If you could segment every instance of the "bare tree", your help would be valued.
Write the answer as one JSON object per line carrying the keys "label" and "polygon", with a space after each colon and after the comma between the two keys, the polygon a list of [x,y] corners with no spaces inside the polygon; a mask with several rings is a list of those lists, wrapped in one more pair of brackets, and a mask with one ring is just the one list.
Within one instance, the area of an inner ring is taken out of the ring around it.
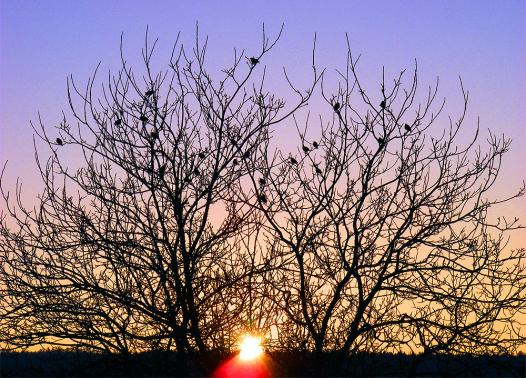
{"label": "bare tree", "polygon": [[[261,50],[253,56],[235,52],[233,63],[217,81],[205,70],[206,42],[197,41],[191,55],[176,42],[168,71],[153,74],[151,60],[155,45],[143,48],[144,75],[138,79],[122,56],[122,66],[97,95],[94,76],[82,91],[72,80],[68,80],[68,97],[73,118],[51,131],[40,122],[33,128],[52,154],[44,163],[36,154],[44,188],[35,209],[24,207],[18,185],[14,197],[2,186],[6,207],[1,221],[0,340],[15,348],[41,344],[85,346],[92,349],[129,352],[160,348],[188,352],[232,349],[240,331],[267,332],[276,326],[280,334],[267,346],[295,350],[338,351],[341,356],[360,351],[408,351],[470,353],[510,351],[525,340],[518,317],[523,316],[526,281],[525,251],[507,249],[507,233],[520,227],[517,220],[493,219],[491,210],[524,194],[525,187],[508,197],[492,199],[494,184],[511,141],[490,135],[484,148],[478,145],[478,126],[471,142],[462,144],[459,137],[469,98],[462,87],[464,109],[459,118],[443,128],[440,116],[445,103],[436,100],[438,84],[430,88],[422,104],[417,101],[417,68],[407,86],[403,85],[404,71],[390,84],[383,77],[378,97],[374,97],[361,85],[350,47],[345,71],[337,71],[341,82],[336,90],[328,91],[313,56],[313,79],[306,91],[296,88],[284,73],[295,99],[292,105],[265,90],[265,60],[281,34],[271,41],[264,34]],[[300,144],[296,152],[272,151],[273,126],[287,121],[296,125]],[[302,123],[300,108],[306,106],[318,84],[330,119],[320,115],[314,133],[310,112]]]}
{"label": "bare tree", "polygon": [[283,317],[283,343],[291,342],[317,352],[338,351],[343,355],[358,351],[481,353],[512,351],[526,340],[519,320],[525,310],[526,266],[525,249],[508,250],[507,232],[521,227],[517,219],[492,218],[490,211],[498,205],[524,195],[525,187],[508,197],[493,199],[492,189],[499,173],[503,154],[509,149],[510,141],[490,134],[484,147],[478,146],[479,127],[466,145],[459,142],[459,131],[463,123],[468,102],[468,93],[462,88],[464,110],[456,122],[449,117],[449,125],[442,126],[439,118],[446,102],[436,100],[438,84],[429,88],[424,103],[417,103],[417,65],[407,87],[403,85],[404,71],[390,83],[382,79],[378,97],[374,97],[362,86],[357,73],[357,62],[349,47],[346,69],[337,72],[340,82],[336,91],[330,93],[322,81],[322,94],[332,118],[327,121],[320,116],[315,127],[309,114],[302,123],[295,117],[299,143],[298,151],[269,153],[259,172],[248,173],[266,178],[251,191],[259,191],[265,200],[256,207],[265,215],[265,234],[278,268],[263,274]]}
{"label": "bare tree", "polygon": [[231,347],[233,335],[251,324],[265,310],[249,290],[254,276],[270,268],[269,260],[255,250],[249,240],[259,215],[249,206],[236,199],[243,180],[261,159],[258,146],[269,139],[269,127],[289,117],[306,103],[318,78],[314,77],[312,87],[298,94],[293,106],[266,92],[264,61],[281,34],[271,41],[264,32],[260,51],[252,57],[235,50],[232,65],[223,71],[223,77],[216,82],[207,71],[205,61],[207,42],[197,38],[191,55],[176,41],[168,70],[158,73],[152,72],[151,61],[155,46],[149,45],[148,35],[142,53],[144,72],[140,77],[129,67],[121,51],[122,66],[116,74],[111,74],[99,94],[95,88],[96,73],[81,90],[72,79],[68,79],[68,97],[73,119],[64,118],[58,127],[50,131],[40,122],[32,127],[49,148],[51,156],[44,164],[36,154],[44,188],[34,209],[24,207],[18,185],[14,198],[1,186],[7,209],[2,212],[1,237],[1,285],[0,339],[11,346],[20,347],[42,344],[69,346],[73,345],[102,350],[128,352],[160,348],[189,352]]}

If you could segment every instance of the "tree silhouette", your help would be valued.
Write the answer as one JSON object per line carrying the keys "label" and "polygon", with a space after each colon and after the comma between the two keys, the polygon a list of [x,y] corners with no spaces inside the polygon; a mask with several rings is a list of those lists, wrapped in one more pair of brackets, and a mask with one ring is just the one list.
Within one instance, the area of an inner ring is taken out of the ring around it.
{"label": "tree silhouette", "polygon": [[[263,41],[259,54],[246,65],[242,54],[235,54],[233,66],[224,70],[224,77],[216,83],[206,71],[205,57],[207,45],[197,42],[192,56],[176,41],[168,70],[158,73],[151,71],[151,59],[155,46],[149,46],[148,36],[142,54],[145,72],[141,81],[122,58],[122,68],[103,86],[100,98],[94,94],[95,74],[82,92],[72,79],[68,79],[68,95],[73,121],[65,119],[52,133],[41,122],[32,128],[51,149],[51,157],[44,163],[37,158],[44,188],[36,208],[28,209],[22,204],[18,187],[14,203],[3,186],[2,191],[7,206],[0,229],[2,258],[0,339],[15,348],[41,344],[85,346],[94,349],[127,352],[161,348],[189,352],[233,347],[236,333],[253,324],[267,310],[249,293],[252,277],[270,266],[264,254],[256,254],[250,243],[257,215],[253,208],[236,200],[243,178],[255,170],[260,159],[258,147],[269,138],[269,127],[289,117],[308,101],[312,88],[300,94],[292,105],[265,92],[263,76],[254,71],[280,37],[270,40],[263,30]],[[76,157],[80,159],[80,169],[71,168]],[[55,134],[60,151],[52,147]]]}
{"label": "tree silhouette", "polygon": [[[521,227],[517,220],[493,219],[488,214],[494,207],[524,194],[524,185],[517,193],[505,198],[491,199],[493,186],[500,170],[502,156],[509,149],[510,141],[490,134],[485,149],[477,145],[478,127],[471,140],[463,145],[459,137],[468,104],[468,94],[462,89],[464,101],[462,115],[445,128],[437,122],[445,104],[436,100],[438,85],[430,87],[424,103],[416,103],[417,68],[407,87],[403,85],[404,71],[399,75],[388,90],[385,80],[381,82],[381,102],[373,99],[360,83],[354,58],[349,47],[346,71],[338,73],[341,79],[336,93],[329,94],[322,81],[322,92],[332,121],[322,121],[320,148],[303,155],[298,161],[281,153],[268,154],[260,173],[267,177],[267,203],[263,210],[265,221],[262,227],[279,268],[264,273],[265,285],[275,288],[272,296],[286,317],[283,326],[294,344],[318,352],[339,351],[342,356],[360,351],[388,352],[409,351],[432,353],[493,353],[513,350],[525,340],[519,325],[525,309],[525,249],[507,250],[506,233]],[[305,151],[308,131],[312,128],[307,117],[304,127],[297,126],[300,147]]]}
{"label": "tree silhouette", "polygon": [[[469,97],[463,89],[463,114],[444,128],[439,117],[445,104],[436,100],[438,84],[430,88],[423,103],[417,103],[417,68],[407,86],[403,85],[404,71],[389,85],[383,77],[378,98],[363,88],[349,47],[346,71],[337,71],[341,81],[335,91],[329,91],[313,58],[313,78],[307,90],[298,90],[284,73],[294,98],[288,101],[264,90],[265,60],[281,36],[269,40],[264,31],[260,52],[249,58],[243,52],[234,54],[234,62],[217,81],[206,69],[207,43],[199,39],[190,53],[176,41],[167,71],[153,73],[151,61],[155,46],[147,38],[142,54],[145,70],[141,77],[129,67],[122,53],[121,67],[98,92],[95,88],[95,74],[82,91],[72,79],[67,80],[71,114],[55,128],[49,129],[40,121],[32,126],[51,154],[45,161],[35,153],[44,188],[34,209],[24,205],[19,185],[13,196],[1,185],[6,206],[1,215],[0,341],[13,348],[47,344],[126,353],[156,349],[193,353],[232,349],[242,331],[269,333],[270,326],[278,329],[278,338],[268,341],[268,348],[339,352],[341,356],[362,351],[406,351],[476,353],[511,351],[525,340],[518,317],[524,313],[526,273],[524,249],[508,250],[506,233],[520,227],[517,220],[493,219],[490,212],[495,206],[523,195],[524,187],[510,197],[490,199],[509,141],[490,134],[485,148],[478,146],[478,128],[470,143],[459,139]],[[271,150],[274,124],[295,123],[299,139],[297,151]],[[300,128],[301,112],[318,86],[325,106],[315,138],[307,136],[313,128],[309,116]]]}

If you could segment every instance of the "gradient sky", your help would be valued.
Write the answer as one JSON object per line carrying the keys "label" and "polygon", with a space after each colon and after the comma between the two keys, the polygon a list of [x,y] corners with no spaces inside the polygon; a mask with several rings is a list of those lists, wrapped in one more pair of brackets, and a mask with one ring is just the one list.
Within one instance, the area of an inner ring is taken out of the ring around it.
{"label": "gradient sky", "polygon": [[[66,77],[71,74],[83,84],[100,61],[103,75],[119,66],[119,36],[124,32],[125,50],[131,62],[137,62],[147,24],[153,37],[159,37],[158,61],[166,63],[177,33],[181,30],[183,41],[192,44],[197,20],[202,34],[209,36],[209,60],[219,67],[230,62],[233,46],[255,52],[261,40],[261,27],[264,22],[269,33],[277,32],[281,24],[285,24],[284,36],[270,56],[274,64],[287,67],[298,83],[307,83],[313,34],[317,31],[319,63],[331,69],[342,67],[345,61],[345,32],[349,33],[353,51],[363,55],[360,70],[365,81],[376,85],[381,77],[381,68],[384,64],[389,75],[405,68],[411,69],[415,58],[418,62],[421,82],[431,84],[437,75],[441,80],[440,94],[448,99],[446,113],[458,114],[460,95],[458,80],[459,74],[471,95],[466,128],[473,131],[479,115],[484,137],[488,129],[513,139],[512,149],[505,159],[501,177],[494,194],[507,195],[516,190],[526,177],[526,5],[525,0],[489,1],[279,1],[100,1],[42,1],[0,0],[0,164],[9,161],[5,178],[6,186],[12,188],[18,176],[24,182],[25,198],[31,200],[39,190],[33,152],[32,131],[29,124],[40,113],[45,123],[51,126],[61,120],[61,109],[67,109],[66,92]],[[522,198],[501,209],[506,215],[521,217],[526,224],[526,199]],[[526,232],[522,231],[512,235],[511,247],[526,246]],[[281,76],[271,78],[279,90]]]}
{"label": "gradient sky", "polygon": [[[202,34],[209,36],[209,60],[218,67],[230,62],[233,46],[255,52],[261,40],[261,27],[264,22],[270,34],[277,32],[281,24],[286,24],[283,38],[270,56],[274,64],[288,67],[297,83],[307,82],[313,34],[317,31],[319,63],[331,69],[342,67],[345,61],[345,32],[349,33],[353,51],[362,55],[361,72],[365,81],[376,85],[381,77],[381,66],[385,65],[387,74],[394,74],[404,68],[411,69],[415,58],[418,62],[421,82],[431,85],[437,75],[441,81],[440,94],[448,99],[446,113],[458,114],[460,94],[458,79],[459,74],[471,95],[466,128],[473,129],[479,115],[484,137],[488,129],[513,139],[512,149],[505,159],[501,178],[494,193],[504,195],[512,193],[526,177],[526,1],[377,1],[373,2],[337,1],[191,1],[168,2],[126,1],[44,1],[0,0],[0,163],[10,160],[5,177],[7,186],[13,186],[16,178],[20,177],[24,183],[27,199],[38,193],[30,120],[36,120],[38,111],[50,127],[61,119],[61,109],[66,109],[66,78],[70,73],[83,84],[100,61],[103,75],[119,64],[119,36],[124,32],[125,50],[131,62],[137,61],[147,24],[153,37],[159,37],[158,59],[165,64],[178,31],[182,31],[182,40],[192,45],[197,20]],[[508,215],[521,217],[526,224],[526,199],[522,198],[501,210]],[[512,246],[525,246],[526,232],[519,232],[512,236]],[[281,76],[272,77],[279,90]]]}

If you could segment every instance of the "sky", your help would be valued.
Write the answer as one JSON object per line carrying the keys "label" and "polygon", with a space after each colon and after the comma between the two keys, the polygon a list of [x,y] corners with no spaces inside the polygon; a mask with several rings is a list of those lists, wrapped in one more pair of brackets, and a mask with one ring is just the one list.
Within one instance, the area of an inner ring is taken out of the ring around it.
{"label": "sky", "polygon": [[[466,128],[473,131],[478,117],[485,138],[488,130],[513,139],[512,148],[505,158],[501,178],[496,187],[497,195],[512,194],[526,177],[526,149],[522,147],[526,141],[526,1],[379,1],[375,2],[339,1],[191,1],[183,2],[109,1],[16,1],[0,0],[0,161],[9,163],[3,180],[12,187],[18,177],[24,182],[26,198],[32,198],[39,190],[34,160],[31,120],[36,121],[39,113],[47,127],[60,122],[62,110],[67,110],[66,79],[70,74],[80,83],[85,83],[100,61],[103,75],[118,68],[120,37],[123,33],[125,53],[132,63],[138,61],[147,25],[151,38],[159,38],[158,60],[165,64],[177,35],[181,31],[181,40],[189,45],[194,41],[197,22],[201,35],[209,38],[209,62],[218,68],[231,62],[233,47],[245,48],[247,52],[256,51],[261,42],[261,30],[263,23],[270,35],[277,33],[281,25],[285,26],[283,36],[270,56],[275,66],[285,66],[299,85],[308,81],[313,37],[317,33],[317,61],[330,71],[343,66],[346,52],[345,32],[347,33],[354,53],[361,54],[361,75],[368,84],[377,85],[384,65],[388,76],[406,68],[411,69],[417,59],[421,83],[431,84],[440,76],[440,95],[447,98],[446,114],[459,115],[461,95],[458,78],[462,77],[465,88],[471,93]],[[511,216],[526,215],[526,199],[522,198],[502,210]],[[518,232],[512,238],[512,246],[525,246],[526,232]],[[283,83],[282,75],[270,76],[279,91]]]}
{"label": "sky", "polygon": [[[465,88],[471,93],[466,128],[474,130],[478,116],[484,138],[489,130],[498,135],[502,134],[513,139],[511,150],[505,157],[501,177],[495,188],[496,195],[506,196],[516,191],[526,177],[526,4],[523,0],[491,1],[244,1],[81,1],[55,1],[0,0],[0,163],[8,162],[4,179],[7,187],[12,187],[19,176],[24,184],[26,197],[30,199],[40,190],[34,158],[32,132],[29,122],[40,114],[45,124],[51,127],[61,120],[61,110],[67,110],[66,79],[69,74],[84,84],[100,61],[103,74],[118,67],[120,35],[124,35],[124,50],[131,62],[137,62],[147,26],[151,37],[159,37],[158,62],[168,62],[171,47],[179,31],[183,41],[189,44],[193,42],[197,21],[201,35],[209,37],[209,58],[214,66],[230,63],[234,47],[245,48],[249,54],[260,46],[262,23],[270,34],[277,33],[284,23],[284,34],[271,56],[274,64],[287,67],[298,84],[307,83],[313,37],[317,33],[317,55],[319,63],[331,70],[342,67],[345,62],[347,32],[354,53],[362,55],[360,71],[367,82],[376,85],[381,78],[382,66],[392,75],[405,68],[411,69],[417,59],[421,82],[431,84],[440,76],[440,95],[447,98],[446,114],[458,115],[461,96],[458,78],[462,77]],[[521,217],[526,224],[526,199],[522,198],[501,209],[506,215]],[[521,231],[512,235],[511,247],[526,246],[526,232]],[[280,88],[281,78],[276,76],[276,88]]]}

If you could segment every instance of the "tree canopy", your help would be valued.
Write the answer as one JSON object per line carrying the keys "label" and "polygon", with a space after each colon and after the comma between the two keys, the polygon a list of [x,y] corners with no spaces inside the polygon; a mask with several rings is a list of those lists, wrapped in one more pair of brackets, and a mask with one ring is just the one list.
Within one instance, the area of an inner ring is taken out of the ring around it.
{"label": "tree canopy", "polygon": [[[48,344],[124,353],[160,349],[191,353],[234,349],[241,333],[250,332],[264,335],[267,348],[323,352],[400,351],[475,353],[510,352],[526,340],[520,322],[525,313],[526,268],[525,249],[507,249],[507,233],[520,227],[517,219],[493,218],[490,211],[525,194],[524,186],[511,196],[494,198],[493,188],[511,140],[491,134],[481,144],[478,125],[469,143],[460,138],[469,98],[461,83],[463,113],[444,122],[444,102],[438,98],[438,82],[420,95],[417,66],[387,81],[382,74],[379,90],[366,89],[359,78],[358,61],[348,46],[345,70],[336,70],[337,85],[327,83],[328,71],[317,66],[314,43],[310,84],[305,88],[296,88],[285,69],[281,79],[289,85],[289,95],[267,92],[265,64],[282,33],[271,39],[263,31],[263,42],[256,52],[235,51],[232,64],[217,77],[209,73],[206,59],[207,43],[200,40],[188,51],[177,40],[166,70],[154,73],[151,62],[155,47],[145,40],[142,71],[132,70],[121,52],[121,68],[99,86],[96,72],[83,89],[69,78],[67,92],[70,108],[59,125],[50,127],[40,121],[31,125],[48,152],[35,150],[43,188],[34,209],[23,204],[19,187],[12,193],[2,184],[4,203],[0,227],[0,339],[9,349]],[[275,130],[283,126],[296,129],[297,149],[288,150],[272,137]],[[316,99],[325,105],[315,117],[310,103]],[[80,167],[73,166],[71,155],[81,159]]]}

